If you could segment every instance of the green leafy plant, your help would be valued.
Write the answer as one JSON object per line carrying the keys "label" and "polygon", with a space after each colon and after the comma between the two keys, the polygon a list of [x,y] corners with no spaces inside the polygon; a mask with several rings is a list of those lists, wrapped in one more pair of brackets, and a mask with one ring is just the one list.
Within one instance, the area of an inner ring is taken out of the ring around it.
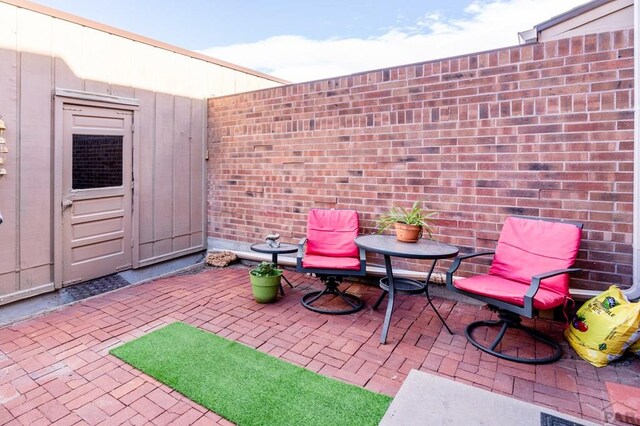
{"label": "green leafy plant", "polygon": [[382,233],[388,227],[396,223],[401,223],[409,225],[413,225],[421,227],[428,234],[430,239],[433,239],[433,229],[432,227],[435,222],[434,216],[436,212],[422,209],[420,202],[416,201],[410,210],[400,207],[393,207],[379,218],[378,225],[379,230],[378,233]]}
{"label": "green leafy plant", "polygon": [[278,276],[282,274],[282,270],[278,269],[274,263],[270,262],[262,262],[255,268],[250,271],[251,274],[258,277],[269,277]]}

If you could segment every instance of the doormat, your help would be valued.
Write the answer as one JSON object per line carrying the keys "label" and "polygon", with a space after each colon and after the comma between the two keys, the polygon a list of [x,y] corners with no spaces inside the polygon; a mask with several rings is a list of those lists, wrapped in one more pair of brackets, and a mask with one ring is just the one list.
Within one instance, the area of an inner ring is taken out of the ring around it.
{"label": "doormat", "polygon": [[108,276],[63,288],[59,293],[62,303],[67,303],[76,301],[117,289],[130,285],[128,281],[116,274]]}
{"label": "doormat", "polygon": [[378,425],[392,399],[388,396],[379,394],[323,376],[273,357],[239,343],[228,340],[183,323],[177,322],[113,349],[110,353],[196,402],[240,426],[271,425]]}

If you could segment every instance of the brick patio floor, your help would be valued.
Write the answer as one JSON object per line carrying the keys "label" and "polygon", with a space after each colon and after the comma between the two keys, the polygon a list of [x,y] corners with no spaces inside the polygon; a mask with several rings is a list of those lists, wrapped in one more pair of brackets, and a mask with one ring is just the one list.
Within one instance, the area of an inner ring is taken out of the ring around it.
{"label": "brick patio floor", "polygon": [[[551,365],[531,366],[503,361],[480,352],[466,342],[463,332],[465,325],[476,318],[487,318],[492,314],[481,307],[436,297],[436,305],[456,334],[450,337],[422,296],[399,295],[387,345],[379,345],[379,339],[384,310],[372,311],[371,307],[381,292],[377,287],[353,283],[348,290],[360,295],[368,305],[361,312],[345,316],[329,316],[310,312],[300,305],[300,296],[311,288],[320,288],[318,280],[289,271],[285,272],[296,288],[286,288],[286,295],[273,304],[261,305],[253,301],[245,266],[228,268],[164,279],[98,296],[38,317],[0,328],[0,424],[15,425],[61,424],[230,424],[223,419],[108,354],[109,349],[174,321],[183,321],[245,344],[316,372],[393,396],[411,369],[422,370],[598,422],[610,419],[605,381],[640,387],[640,359],[631,359],[598,369],[579,359],[567,345],[563,359]],[[536,326],[561,339],[561,325],[539,319]]]}

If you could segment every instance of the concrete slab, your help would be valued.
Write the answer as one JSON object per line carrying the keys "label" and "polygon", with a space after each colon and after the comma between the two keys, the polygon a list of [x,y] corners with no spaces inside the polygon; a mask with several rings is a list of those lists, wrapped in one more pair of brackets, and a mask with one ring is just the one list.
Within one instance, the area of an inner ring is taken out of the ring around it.
{"label": "concrete slab", "polygon": [[[547,424],[573,426],[581,425],[590,426],[596,424],[573,417],[539,406],[434,375],[412,369],[401,387],[381,422],[380,426],[445,425],[536,426]],[[550,423],[547,414],[553,416]]]}
{"label": "concrete slab", "polygon": [[121,272],[118,275],[133,284],[137,284],[172,275],[181,272],[192,272],[196,268],[204,266],[205,253],[200,253],[189,255],[152,265],[137,269],[133,269]]}

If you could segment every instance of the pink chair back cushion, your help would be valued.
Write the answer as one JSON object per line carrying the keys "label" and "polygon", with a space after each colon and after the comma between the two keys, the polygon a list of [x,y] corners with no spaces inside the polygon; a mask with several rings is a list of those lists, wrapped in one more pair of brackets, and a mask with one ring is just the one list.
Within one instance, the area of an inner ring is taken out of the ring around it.
{"label": "pink chair back cushion", "polygon": [[357,210],[339,210],[313,209],[308,212],[306,254],[335,257],[354,257],[358,258],[359,252],[358,248],[353,241],[359,232],[359,222]]}
{"label": "pink chair back cushion", "polygon": [[[570,224],[512,217],[508,217],[502,229],[489,275],[494,275],[525,284],[530,284],[533,275],[571,267],[576,259],[581,239],[581,230],[576,226]],[[541,288],[565,295],[569,295],[569,278],[567,274],[546,279],[541,282]]]}

